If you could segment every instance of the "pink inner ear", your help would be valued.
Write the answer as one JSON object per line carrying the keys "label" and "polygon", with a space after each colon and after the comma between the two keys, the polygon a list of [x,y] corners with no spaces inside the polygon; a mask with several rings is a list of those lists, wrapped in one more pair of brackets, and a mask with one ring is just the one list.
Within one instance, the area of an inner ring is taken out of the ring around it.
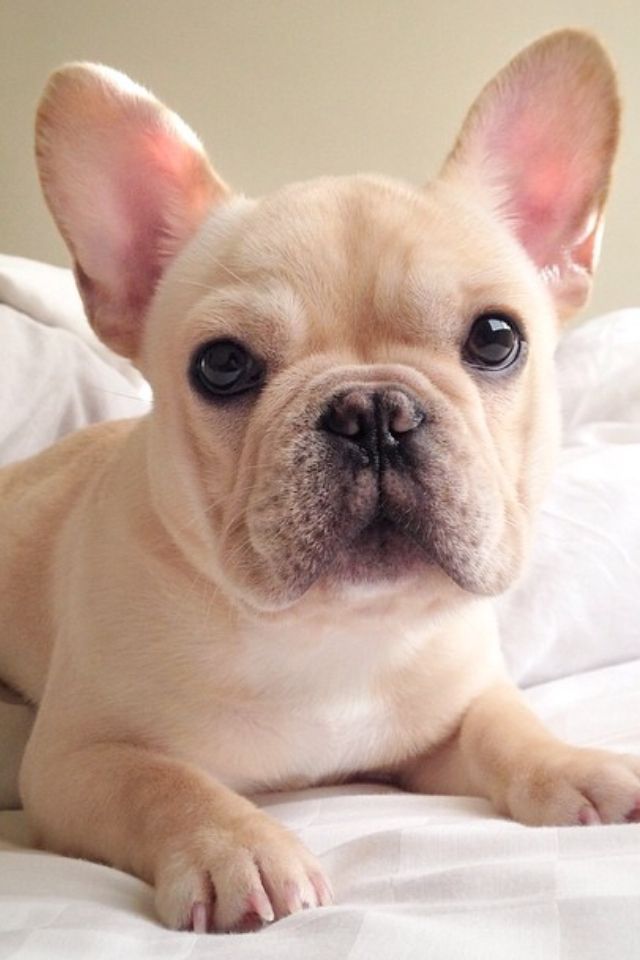
{"label": "pink inner ear", "polygon": [[100,279],[114,298],[135,308],[142,308],[149,300],[167,262],[195,230],[216,198],[212,182],[188,144],[177,138],[174,131],[155,125],[146,129],[121,131],[120,148],[100,173],[101,185],[96,184],[100,194],[96,198],[95,207],[104,228],[98,232],[93,221],[84,229],[84,271]]}
{"label": "pink inner ear", "polygon": [[533,226],[547,227],[557,220],[558,206],[558,199],[566,193],[569,176],[570,163],[564,158],[550,158],[542,157],[529,179],[525,194],[520,205],[522,218],[525,222]]}
{"label": "pink inner ear", "polygon": [[38,164],[46,198],[76,263],[75,268],[85,305],[97,333],[114,348],[133,357],[139,346],[145,311],[168,260],[175,256],[197,230],[211,208],[229,194],[226,186],[213,172],[197,137],[180,119],[143,89],[116,71],[98,65],[70,64],[53,75],[39,107],[36,134]]}
{"label": "pink inner ear", "polygon": [[463,182],[494,215],[501,216],[545,277],[559,313],[569,313],[586,301],[595,263],[611,166],[617,142],[619,111],[614,71],[598,41],[581,31],[562,30],[542,38],[519,54],[482,92],[468,116],[444,170],[445,177]]}
{"label": "pink inner ear", "polygon": [[564,233],[580,204],[579,192],[571,185],[571,163],[564,157],[543,157],[528,178],[516,207],[518,225],[517,230],[520,239],[534,261],[543,268],[554,263],[563,244]]}
{"label": "pink inner ear", "polygon": [[585,157],[581,160],[576,154],[576,145],[570,141],[571,125],[551,107],[545,116],[540,110],[540,105],[520,104],[524,115],[506,124],[504,116],[488,139],[492,155],[497,156],[507,184],[505,211],[514,222],[514,227],[522,244],[540,268],[552,267],[583,238],[597,172],[592,158]]}
{"label": "pink inner ear", "polygon": [[223,196],[224,192],[220,183],[218,191],[212,189],[213,185],[211,177],[204,177],[199,166],[194,163],[194,155],[185,142],[177,138],[174,132],[169,133],[166,129],[161,128],[149,133],[147,146],[150,167],[156,170],[161,180],[174,185],[174,190],[180,193],[183,204],[180,217],[186,223],[186,233],[191,232],[192,228],[200,222],[207,207]]}

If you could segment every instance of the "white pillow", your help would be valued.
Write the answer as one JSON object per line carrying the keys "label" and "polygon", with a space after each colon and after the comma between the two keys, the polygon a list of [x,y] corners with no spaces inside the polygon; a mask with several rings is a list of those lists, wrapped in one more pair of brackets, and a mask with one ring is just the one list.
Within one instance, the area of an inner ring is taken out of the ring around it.
{"label": "white pillow", "polygon": [[93,422],[142,414],[149,409],[150,391],[142,378],[127,361],[115,356],[96,339],[86,320],[70,271],[16,258],[0,257],[0,464],[24,458],[39,451],[67,433]]}
{"label": "white pillow", "polygon": [[[567,333],[557,354],[558,378],[563,400],[564,442],[555,477],[541,514],[531,560],[521,582],[498,603],[506,657],[514,678],[526,685],[640,657],[640,308],[599,317]],[[8,462],[39,450],[67,432],[96,420],[139,415],[149,408],[149,389],[131,365],[109,352],[96,338],[87,325],[70,271],[16,258],[0,256],[0,309],[0,462]]]}
{"label": "white pillow", "polygon": [[562,341],[557,354],[557,370],[563,405],[564,441],[554,480],[540,515],[532,557],[522,581],[499,602],[504,651],[513,675],[523,686],[640,657],[640,309],[629,309],[592,320],[571,330]]}
{"label": "white pillow", "polygon": [[99,340],[87,322],[72,272],[67,269],[19,257],[0,254],[0,303],[12,308],[47,326],[64,329],[74,334],[110,365],[118,370],[135,385],[140,385],[141,377],[128,361],[116,355]]}

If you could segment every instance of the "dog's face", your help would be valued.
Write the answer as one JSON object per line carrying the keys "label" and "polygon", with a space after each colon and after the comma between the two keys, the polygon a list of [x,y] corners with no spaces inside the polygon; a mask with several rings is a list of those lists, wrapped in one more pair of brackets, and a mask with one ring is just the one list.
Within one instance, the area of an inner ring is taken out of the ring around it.
{"label": "dog's face", "polygon": [[[520,56],[481,94],[439,179],[422,191],[373,176],[323,180],[291,186],[257,202],[233,196],[210,169],[192,134],[147,95],[110,71],[74,66],[58,73],[39,113],[39,159],[47,198],[76,259],[76,271],[89,314],[102,337],[136,360],[154,387],[155,408],[147,429],[150,489],[164,522],[198,568],[252,608],[278,610],[307,595],[363,582],[407,584],[408,579],[441,598],[499,592],[513,579],[526,548],[532,516],[552,459],[557,434],[552,362],[559,318],[581,304],[587,294],[618,125],[612,70],[596,43],[580,34],[566,32],[546,38]],[[99,218],[84,211],[79,182],[91,188],[90,169],[105,191]]]}
{"label": "dog's face", "polygon": [[[467,591],[492,594],[507,584],[519,564],[541,475],[546,472],[546,443],[555,432],[551,370],[555,320],[529,260],[507,232],[459,202],[454,191],[440,184],[422,194],[392,183],[362,177],[298,185],[256,204],[239,201],[197,241],[211,256],[186,255],[168,275],[150,315],[143,365],[155,387],[158,475],[183,499],[185,470],[198,499],[186,510],[176,503],[177,522],[186,514],[208,534],[223,573],[259,604],[290,603],[317,582],[419,578],[445,588],[434,567]],[[171,468],[163,453],[178,443],[184,452]]]}

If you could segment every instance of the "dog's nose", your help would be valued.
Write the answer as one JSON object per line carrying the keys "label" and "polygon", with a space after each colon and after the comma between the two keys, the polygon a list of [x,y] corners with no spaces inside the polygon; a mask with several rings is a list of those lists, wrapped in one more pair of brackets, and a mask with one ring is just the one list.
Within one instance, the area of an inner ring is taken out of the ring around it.
{"label": "dog's nose", "polygon": [[320,420],[321,429],[345,441],[367,455],[367,461],[379,465],[389,461],[406,446],[408,441],[425,422],[426,414],[419,402],[404,389],[399,387],[370,388],[359,386],[339,394],[332,398]]}

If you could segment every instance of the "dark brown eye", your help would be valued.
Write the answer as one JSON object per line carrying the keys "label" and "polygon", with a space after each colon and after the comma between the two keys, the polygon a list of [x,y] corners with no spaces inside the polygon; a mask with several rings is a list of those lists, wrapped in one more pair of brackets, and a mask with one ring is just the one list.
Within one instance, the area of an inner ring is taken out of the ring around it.
{"label": "dark brown eye", "polygon": [[464,347],[464,359],[472,366],[486,370],[502,370],[513,365],[520,354],[523,338],[515,321],[507,315],[486,313],[481,315],[475,319]]}
{"label": "dark brown eye", "polygon": [[265,371],[264,363],[256,357],[241,344],[232,340],[222,339],[203,344],[194,353],[191,364],[190,373],[192,382],[201,393],[215,397],[227,397],[243,393],[255,389],[261,385],[264,379]]}

